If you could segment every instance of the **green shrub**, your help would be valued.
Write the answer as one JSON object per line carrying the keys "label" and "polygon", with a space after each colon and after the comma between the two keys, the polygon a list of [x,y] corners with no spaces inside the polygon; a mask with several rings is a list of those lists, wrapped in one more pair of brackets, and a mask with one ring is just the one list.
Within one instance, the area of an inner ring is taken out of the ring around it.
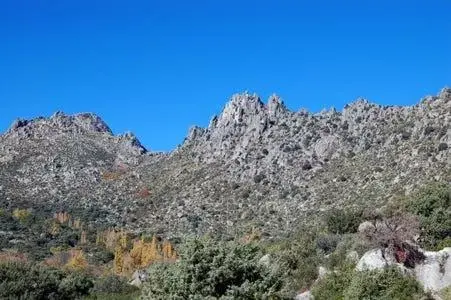
{"label": "green shrub", "polygon": [[91,295],[84,298],[82,299],[87,300],[128,300],[139,299],[140,293],[138,289],[137,291],[129,293],[100,293]]}
{"label": "green shrub", "polygon": [[123,277],[115,275],[109,275],[109,276],[98,278],[94,283],[94,285],[90,292],[93,294],[127,294],[131,293],[136,292],[137,288],[135,286],[129,285],[127,279]]}
{"label": "green shrub", "polygon": [[356,263],[355,259],[348,255],[354,251],[357,253],[357,256],[361,256],[370,249],[365,241],[363,241],[361,237],[355,234],[348,234],[342,236],[335,250],[322,260],[321,264],[325,267],[330,270],[339,270],[344,268],[346,269],[350,264],[354,264]]}
{"label": "green shrub", "polygon": [[352,279],[354,266],[348,265],[340,270],[339,272],[332,272],[323,278],[313,287],[312,292],[315,300],[339,300],[344,299],[344,292],[348,287]]}
{"label": "green shrub", "polygon": [[89,252],[91,254],[88,258],[88,262],[91,264],[96,265],[100,265],[108,263],[114,260],[114,253],[104,248],[95,246],[97,247],[84,247],[87,248],[85,252]]}
{"label": "green shrub", "polygon": [[60,299],[76,299],[81,297],[81,296],[89,294],[89,292],[93,285],[91,278],[87,277],[82,273],[75,272],[73,273],[64,274],[67,275],[61,279],[59,283],[58,288],[60,296]]}
{"label": "green shrub", "polygon": [[15,262],[13,263],[0,263],[0,299],[25,299],[29,300],[38,299],[74,299],[88,294],[89,290],[92,286],[92,281],[87,277],[78,273],[69,274],[62,271],[41,266]]}
{"label": "green shrub", "polygon": [[275,262],[283,272],[282,278],[283,282],[282,295],[292,298],[296,295],[298,291],[309,288],[318,276],[318,267],[321,260],[317,250],[317,241],[316,234],[309,229],[305,229],[299,234],[291,236],[276,244],[271,245],[266,249],[274,258]]}
{"label": "green shrub", "polygon": [[450,192],[450,188],[447,184],[433,183],[423,188],[418,192],[415,195],[411,200],[409,207],[411,211],[419,215],[428,217],[428,216],[432,215],[434,211],[444,208],[447,208],[451,203]]}
{"label": "green shrub", "polygon": [[312,292],[316,300],[361,300],[365,299],[378,300],[389,300],[393,299],[400,300],[415,300],[426,296],[418,282],[413,277],[403,274],[396,268],[390,268],[382,270],[364,271],[354,271],[354,267],[350,265],[338,272],[334,272],[327,275],[313,287]]}
{"label": "green shrub", "polygon": [[443,300],[451,300],[451,287],[448,287],[440,291],[440,295]]}
{"label": "green shrub", "polygon": [[248,244],[239,244],[232,242],[215,242],[209,239],[194,239],[185,243],[180,250],[180,259],[174,263],[160,263],[154,264],[148,269],[149,280],[143,287],[141,299],[270,299],[277,299],[277,292],[281,289],[282,283],[276,273],[270,270],[259,262],[261,254],[256,246]]}
{"label": "green shrub", "polygon": [[426,186],[413,196],[408,205],[408,210],[420,217],[420,225],[422,229],[421,238],[422,246],[431,249],[437,249],[439,244],[445,239],[451,236],[451,187],[446,184],[440,184],[436,183]]}
{"label": "green shrub", "polygon": [[340,210],[336,209],[331,211],[326,215],[325,220],[327,228],[330,233],[337,234],[353,233],[357,232],[359,224],[363,221],[363,212],[359,210]]}
{"label": "green shrub", "polygon": [[439,250],[440,250],[444,248],[451,247],[451,237],[448,237],[444,238],[444,239],[437,243],[436,249]]}
{"label": "green shrub", "polygon": [[363,299],[386,300],[392,299],[403,300],[414,300],[419,299],[425,295],[419,283],[412,277],[401,273],[398,269],[393,267],[381,271],[377,270],[361,272],[355,272],[351,282],[344,294],[344,298],[348,300],[359,300]]}
{"label": "green shrub", "polygon": [[336,248],[340,240],[340,236],[333,234],[329,234],[327,235],[320,235],[316,240],[316,244],[317,248],[324,252],[325,254],[329,254],[333,252]]}

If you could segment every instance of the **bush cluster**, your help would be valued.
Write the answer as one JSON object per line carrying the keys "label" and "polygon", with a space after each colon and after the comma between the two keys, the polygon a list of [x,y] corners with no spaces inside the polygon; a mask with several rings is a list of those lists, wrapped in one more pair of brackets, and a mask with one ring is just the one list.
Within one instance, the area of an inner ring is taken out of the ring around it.
{"label": "bush cluster", "polygon": [[325,218],[326,225],[329,232],[335,234],[340,234],[353,233],[357,232],[359,224],[364,220],[363,211],[361,210],[354,210],[334,209],[327,214]]}
{"label": "bush cluster", "polygon": [[353,267],[349,267],[336,273],[329,274],[313,287],[312,293],[316,300],[336,300],[340,299],[355,300],[367,299],[378,300],[386,300],[390,299],[405,300],[416,300],[426,296],[418,282],[413,277],[403,274],[396,268],[388,268],[383,270],[361,271],[354,271]]}
{"label": "bush cluster", "polygon": [[288,237],[282,240],[283,241],[269,247],[268,251],[274,258],[275,263],[283,272],[282,278],[283,282],[282,295],[292,298],[300,290],[308,289],[318,276],[318,267],[321,260],[320,258],[320,254],[317,248],[317,234],[304,227],[301,234]]}
{"label": "bush cluster", "polygon": [[421,235],[421,242],[423,247],[436,250],[444,244],[447,244],[446,240],[451,238],[451,186],[444,184],[434,183],[423,188],[410,199],[407,207],[410,212],[420,217]]}
{"label": "bush cluster", "polygon": [[83,274],[75,272],[71,273],[67,273],[60,270],[45,267],[26,263],[12,262],[0,263],[0,299],[25,299],[29,300],[50,299],[76,299],[88,294],[93,285],[92,280]]}
{"label": "bush cluster", "polygon": [[282,286],[282,281],[276,272],[259,262],[262,252],[253,244],[241,244],[233,242],[218,242],[205,238],[201,239],[197,238],[186,242],[180,250],[180,259],[174,263],[155,263],[148,269],[149,279],[142,292],[141,299],[253,299],[279,299],[278,293]]}
{"label": "bush cluster", "polygon": [[115,275],[109,275],[104,277],[99,278],[94,282],[94,286],[90,291],[90,295],[84,299],[87,300],[93,299],[99,300],[126,300],[138,298],[140,292],[138,288],[134,286],[129,285],[127,279],[123,277]]}
{"label": "bush cluster", "polygon": [[395,266],[381,271],[377,270],[360,272],[356,272],[352,278],[352,279],[344,294],[344,298],[349,300],[372,299],[387,299],[410,300],[420,299],[425,296],[422,288],[416,280],[412,277],[401,273]]}

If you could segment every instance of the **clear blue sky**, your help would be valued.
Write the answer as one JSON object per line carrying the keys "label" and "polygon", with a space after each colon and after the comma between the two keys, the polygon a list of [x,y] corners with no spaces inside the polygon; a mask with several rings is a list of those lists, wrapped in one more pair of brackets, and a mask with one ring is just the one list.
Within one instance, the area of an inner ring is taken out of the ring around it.
{"label": "clear blue sky", "polygon": [[292,110],[304,107],[312,111],[333,106],[340,110],[345,104],[361,96],[381,104],[413,104],[426,94],[436,94],[440,88],[451,84],[451,0],[414,1],[380,0],[238,1],[234,0],[186,1],[140,1],[0,0],[0,131],[4,131],[16,117],[48,116],[58,109],[70,113],[90,111],[99,114],[115,132],[133,131],[150,150],[170,150],[182,141],[191,125],[207,126],[211,116],[219,112],[232,94],[246,90],[257,93],[265,100],[272,93],[278,93]]}

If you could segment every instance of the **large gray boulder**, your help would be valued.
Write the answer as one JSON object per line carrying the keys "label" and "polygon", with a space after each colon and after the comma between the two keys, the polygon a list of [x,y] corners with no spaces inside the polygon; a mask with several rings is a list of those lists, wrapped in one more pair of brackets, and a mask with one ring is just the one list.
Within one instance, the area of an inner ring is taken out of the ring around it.
{"label": "large gray boulder", "polygon": [[424,252],[425,258],[424,262],[415,266],[415,277],[423,286],[427,290],[435,291],[439,291],[451,285],[451,248],[444,248],[443,250],[436,252]]}
{"label": "large gray boulder", "polygon": [[419,250],[425,257],[423,261],[417,263],[414,268],[408,268],[397,262],[389,254],[388,256],[389,251],[383,251],[380,249],[374,249],[365,253],[359,261],[355,269],[359,271],[370,270],[380,270],[390,266],[398,266],[404,273],[409,274],[415,277],[425,290],[433,292],[438,292],[447,287],[451,286],[451,248],[444,248],[443,250],[436,252]]}
{"label": "large gray boulder", "polygon": [[387,267],[388,263],[383,254],[381,249],[374,249],[365,253],[359,261],[356,267],[356,270],[360,271],[369,270],[382,269]]}

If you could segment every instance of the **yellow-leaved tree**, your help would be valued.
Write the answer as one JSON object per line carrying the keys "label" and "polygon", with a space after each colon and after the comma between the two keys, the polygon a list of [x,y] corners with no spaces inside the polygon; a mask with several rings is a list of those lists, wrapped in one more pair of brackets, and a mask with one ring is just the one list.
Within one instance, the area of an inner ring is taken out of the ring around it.
{"label": "yellow-leaved tree", "polygon": [[145,268],[154,262],[165,261],[173,261],[177,258],[177,254],[172,245],[169,241],[165,241],[161,244],[156,236],[154,236],[150,242],[143,241],[145,239],[141,239],[134,241],[133,246],[130,251],[127,251],[125,247],[126,243],[119,244],[116,248],[115,252],[114,267],[115,272],[119,274],[131,274],[134,270]]}
{"label": "yellow-leaved tree", "polygon": [[82,250],[70,250],[71,254],[71,257],[68,262],[65,266],[69,269],[76,270],[81,270],[85,269],[88,265],[88,263],[86,259]]}
{"label": "yellow-leaved tree", "polygon": [[120,231],[118,235],[112,233],[115,231],[109,231],[107,237],[107,243],[109,247],[113,246],[113,244],[117,244],[115,245],[114,256],[114,269],[115,273],[120,274],[124,273],[124,263],[128,260],[124,258],[127,254],[127,233],[124,231]]}
{"label": "yellow-leaved tree", "polygon": [[29,218],[31,214],[30,210],[26,209],[18,209],[18,208],[13,210],[13,214],[12,214],[14,218],[15,218],[20,221],[19,222],[23,223],[24,222]]}

